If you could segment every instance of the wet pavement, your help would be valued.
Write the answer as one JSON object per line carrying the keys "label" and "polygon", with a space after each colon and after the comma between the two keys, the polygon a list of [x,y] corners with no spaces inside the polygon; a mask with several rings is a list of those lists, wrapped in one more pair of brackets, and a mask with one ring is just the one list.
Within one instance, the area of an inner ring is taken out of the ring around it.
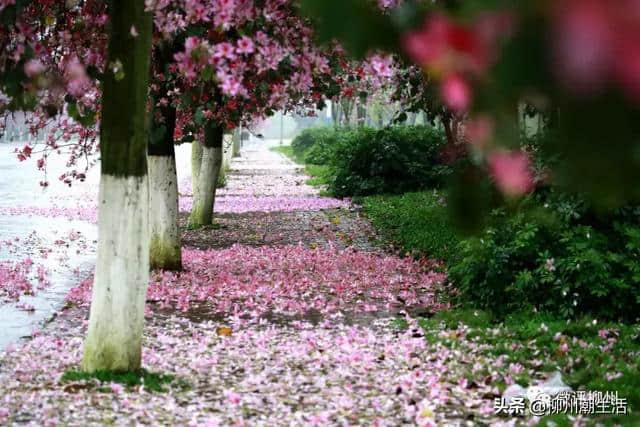
{"label": "wet pavement", "polygon": [[[37,157],[20,163],[13,152],[23,144],[0,143],[0,262],[10,265],[29,259],[46,270],[47,285],[43,287],[37,286],[35,278],[31,277],[35,294],[21,296],[19,301],[0,301],[0,351],[37,330],[63,306],[67,291],[80,280],[91,274],[95,261],[95,245],[97,237],[97,226],[85,221],[70,221],[57,215],[57,211],[65,208],[78,209],[91,209],[92,200],[97,192],[98,172],[97,168],[91,171],[86,182],[76,183],[70,188],[57,179],[65,167],[66,157],[51,157],[47,173],[50,185],[44,189],[39,183],[45,179],[43,172],[37,170],[35,163]],[[7,213],[17,208],[24,214],[16,215]]]}

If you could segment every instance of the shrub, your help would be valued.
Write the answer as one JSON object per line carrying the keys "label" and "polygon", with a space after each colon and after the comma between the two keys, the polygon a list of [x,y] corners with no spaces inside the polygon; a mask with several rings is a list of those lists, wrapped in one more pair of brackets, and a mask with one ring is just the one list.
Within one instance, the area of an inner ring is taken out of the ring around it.
{"label": "shrub", "polygon": [[333,127],[319,127],[306,129],[299,134],[292,142],[291,146],[295,157],[307,164],[320,165],[325,165],[331,163],[334,149],[340,139],[347,130]]}
{"label": "shrub", "polygon": [[335,150],[344,135],[347,131],[335,129],[332,129],[318,134],[314,145],[312,145],[306,153],[304,159],[306,164],[321,165],[332,164]]}
{"label": "shrub", "polygon": [[299,156],[304,156],[307,152],[307,151],[320,142],[335,135],[337,131],[332,127],[319,127],[315,128],[309,128],[304,130],[292,141],[291,145],[295,154]]}
{"label": "shrub", "polygon": [[504,210],[494,211],[490,225],[481,237],[465,240],[460,245],[460,261],[450,267],[451,278],[460,290],[463,298],[480,307],[489,309],[500,316],[521,309],[535,309],[568,317],[583,313],[608,318],[636,319],[640,305],[640,220],[634,212],[619,212],[609,217],[597,217],[581,200],[552,194],[531,196],[513,215],[507,215]]}
{"label": "shrub", "polygon": [[334,170],[334,175],[329,185],[329,191],[338,197],[353,196],[362,196],[386,193],[399,193],[440,186],[451,171],[450,167],[441,164],[439,156],[446,140],[441,133],[425,126],[395,126],[379,130],[361,128],[343,133],[336,143],[331,158],[331,165]]}

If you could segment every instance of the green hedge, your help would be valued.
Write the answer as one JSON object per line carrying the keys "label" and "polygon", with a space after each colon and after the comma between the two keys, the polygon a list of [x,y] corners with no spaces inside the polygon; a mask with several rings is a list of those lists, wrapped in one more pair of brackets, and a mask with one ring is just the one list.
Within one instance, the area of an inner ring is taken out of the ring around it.
{"label": "green hedge", "polygon": [[318,127],[303,130],[292,142],[291,144],[294,154],[298,157],[304,159],[305,163],[320,164],[324,164],[329,160],[325,158],[324,162],[313,161],[309,161],[305,158],[311,149],[318,149],[317,146],[321,146],[324,148],[334,144],[339,138],[342,133],[347,131],[338,128],[338,129],[331,127]]}
{"label": "green hedge", "polygon": [[383,236],[395,242],[406,252],[417,252],[445,261],[451,281],[459,292],[458,299],[460,303],[489,310],[499,317],[523,310],[535,310],[569,318],[584,314],[606,319],[637,320],[640,316],[640,210],[627,208],[606,216],[596,215],[582,199],[544,190],[522,201],[519,206],[494,210],[489,218],[490,224],[481,235],[469,238],[459,238],[450,222],[445,199],[438,191],[366,197],[363,203],[364,212]]}
{"label": "green hedge", "polygon": [[640,217],[631,209],[603,217],[596,216],[581,200],[551,193],[550,195],[536,195],[526,200],[514,214],[506,215],[503,210],[494,212],[491,224],[481,236],[463,241],[460,246],[461,260],[450,268],[450,276],[466,299],[500,314],[506,314],[515,310],[534,308],[540,311],[557,313],[567,318],[584,313],[610,319],[638,319],[640,311]]}
{"label": "green hedge", "polygon": [[445,144],[445,139],[442,133],[426,126],[394,126],[378,130],[367,128],[348,129],[342,128],[314,128],[303,131],[291,144],[295,157],[307,164],[327,166],[330,173],[327,178],[329,192],[336,197],[348,197],[390,193],[395,194],[440,186],[451,173],[451,167],[442,163],[440,155]]}
{"label": "green hedge", "polygon": [[364,128],[344,133],[336,145],[331,160],[334,174],[329,186],[329,191],[337,197],[362,196],[390,193],[395,194],[440,186],[451,172],[451,168],[440,163],[440,154],[445,143],[445,139],[441,133],[425,126],[395,126],[379,130]]}

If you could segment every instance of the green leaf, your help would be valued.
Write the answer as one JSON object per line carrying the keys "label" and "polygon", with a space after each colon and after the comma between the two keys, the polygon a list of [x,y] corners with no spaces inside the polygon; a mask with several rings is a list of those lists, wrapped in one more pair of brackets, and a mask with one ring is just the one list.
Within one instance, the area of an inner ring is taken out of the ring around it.
{"label": "green leaf", "polygon": [[205,123],[205,119],[204,114],[202,109],[198,109],[194,115],[194,119],[195,123],[199,126],[203,125]]}
{"label": "green leaf", "polygon": [[83,116],[79,110],[76,102],[70,102],[67,106],[67,111],[70,117],[71,117],[76,121],[85,127],[90,127],[95,124],[96,112],[88,110]]}
{"label": "green leaf", "polygon": [[393,51],[400,37],[398,30],[394,26],[390,17],[383,15],[380,10],[376,8],[374,3],[360,0],[302,0],[302,14],[314,22],[319,39],[323,42],[329,42],[334,39],[338,39],[355,56],[362,57],[369,51],[373,49],[380,49]]}
{"label": "green leaf", "polygon": [[207,65],[203,70],[200,75],[200,78],[204,81],[209,81],[213,80],[214,74],[213,69],[212,67]]}

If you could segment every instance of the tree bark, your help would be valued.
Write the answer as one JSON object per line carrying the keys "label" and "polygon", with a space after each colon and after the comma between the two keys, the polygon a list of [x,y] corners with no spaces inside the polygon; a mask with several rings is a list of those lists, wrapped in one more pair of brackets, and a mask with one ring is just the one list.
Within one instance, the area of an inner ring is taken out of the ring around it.
{"label": "tree bark", "polygon": [[445,135],[447,140],[447,145],[452,148],[456,143],[456,138],[454,134],[453,125],[453,116],[450,114],[446,114],[448,115],[443,116],[443,123],[445,131]]}
{"label": "tree bark", "polygon": [[161,133],[157,138],[153,138],[153,132],[149,142],[148,151],[149,185],[150,197],[149,201],[150,207],[149,213],[150,229],[150,263],[151,269],[178,270],[182,269],[181,248],[178,221],[178,186],[174,142],[173,137],[176,121],[176,111],[173,106],[159,108],[164,120],[163,124],[153,123],[154,130]]}
{"label": "tree bark", "polygon": [[197,185],[198,191],[194,193],[192,210],[189,221],[190,226],[199,227],[197,226],[212,225],[216,186],[223,159],[223,140],[224,128],[216,124],[207,124],[205,128],[205,136],[204,143],[202,147],[202,159],[197,181]]}
{"label": "tree bark", "polygon": [[366,125],[367,113],[367,94],[360,94],[358,99],[357,110],[357,127],[363,127]]}
{"label": "tree bark", "polygon": [[338,127],[339,125],[339,118],[340,120],[339,111],[339,104],[337,101],[333,100],[331,102],[331,114],[332,122],[334,127]]}
{"label": "tree bark", "polygon": [[238,127],[233,131],[232,138],[232,145],[233,149],[232,153],[232,157],[237,158],[241,157],[240,133],[240,128]]}
{"label": "tree bark", "polygon": [[192,173],[191,177],[192,185],[192,196],[195,200],[198,190],[198,183],[199,175],[201,167],[202,159],[202,144],[198,141],[193,141],[191,144],[192,151],[191,152],[191,161]]}
{"label": "tree bark", "polygon": [[[102,114],[100,134],[101,148],[101,177],[99,194],[98,250],[90,313],[88,333],[84,346],[83,369],[88,372],[103,371],[136,371],[140,369],[142,337],[146,291],[149,279],[149,236],[147,158],[146,147],[147,143],[146,108],[151,42],[152,22],[150,14],[145,12],[144,0],[111,0],[109,6],[110,23],[109,32],[110,37],[107,63],[121,63],[123,75],[107,71],[103,80]],[[137,36],[132,36],[131,27],[136,28]]]}
{"label": "tree bark", "polygon": [[348,99],[344,99],[341,101],[343,120],[343,126],[348,127],[352,126],[351,125],[351,120],[353,103],[352,100]]}
{"label": "tree bark", "polygon": [[454,163],[464,155],[466,151],[465,144],[461,144],[459,133],[460,133],[460,126],[462,122],[462,118],[448,111],[441,116],[441,118],[445,131],[447,143],[441,153],[441,157],[444,162],[448,164]]}

